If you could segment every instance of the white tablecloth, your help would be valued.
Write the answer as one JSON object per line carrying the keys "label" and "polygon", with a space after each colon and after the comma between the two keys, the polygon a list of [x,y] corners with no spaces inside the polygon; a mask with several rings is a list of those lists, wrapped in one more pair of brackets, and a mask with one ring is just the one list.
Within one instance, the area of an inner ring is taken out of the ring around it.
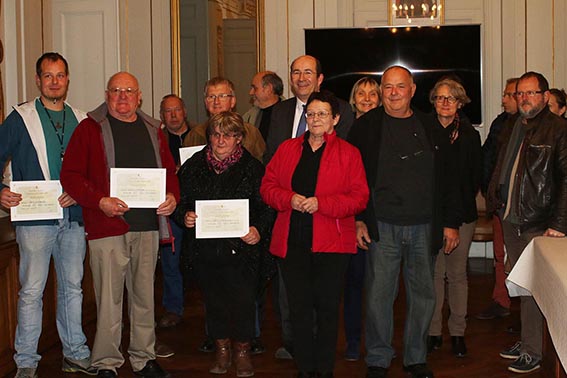
{"label": "white tablecloth", "polygon": [[527,246],[506,280],[510,296],[533,295],[546,319],[550,335],[558,355],[564,368],[567,368],[567,238],[537,237]]}

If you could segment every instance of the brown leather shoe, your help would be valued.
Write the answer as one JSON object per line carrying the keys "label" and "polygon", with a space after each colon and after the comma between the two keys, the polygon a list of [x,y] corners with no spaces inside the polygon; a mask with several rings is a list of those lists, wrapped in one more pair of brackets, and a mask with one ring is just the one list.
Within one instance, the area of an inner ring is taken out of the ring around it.
{"label": "brown leather shoe", "polygon": [[227,339],[219,339],[215,340],[216,353],[215,354],[215,360],[209,371],[210,373],[215,374],[223,374],[227,373],[227,371],[231,364],[231,344],[230,339],[226,338]]}
{"label": "brown leather shoe", "polygon": [[238,377],[249,377],[254,376],[254,371],[250,356],[250,342],[234,342],[235,355],[236,375]]}

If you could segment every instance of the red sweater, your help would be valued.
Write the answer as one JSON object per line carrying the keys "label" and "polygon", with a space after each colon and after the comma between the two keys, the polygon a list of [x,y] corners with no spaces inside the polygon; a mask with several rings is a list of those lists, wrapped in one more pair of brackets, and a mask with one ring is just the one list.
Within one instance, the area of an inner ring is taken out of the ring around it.
{"label": "red sweater", "polygon": [[[110,169],[113,164],[113,149],[104,143],[111,135],[106,113],[100,107],[92,113],[99,121],[94,120],[92,114],[78,125],[68,145],[60,177],[62,185],[66,192],[82,206],[86,232],[89,240],[122,235],[129,231],[129,226],[122,217],[107,217],[98,206],[101,198],[110,196]],[[166,192],[172,193],[179,202],[179,187],[178,180],[175,174],[175,164],[168,147],[166,138],[159,128],[159,123],[153,123],[151,118],[140,112],[137,115],[142,118],[150,132],[155,131],[152,139],[156,137],[159,145],[159,156],[162,164],[158,160],[158,166],[166,169]],[[149,151],[145,153],[154,153],[154,151]]]}
{"label": "red sweater", "polygon": [[[337,137],[335,132],[325,135],[326,146],[322,156],[316,184],[315,195],[318,200],[318,211],[313,214],[313,237],[311,251],[316,252],[347,253],[356,253],[356,242],[355,215],[365,209],[369,195],[365,172],[359,151],[349,143]],[[293,175],[302,153],[304,137],[287,140],[282,143],[267,166],[260,190],[263,200],[278,212],[272,235],[270,250],[272,254],[281,257],[286,257],[291,214],[292,214],[291,199],[294,194],[291,184]]]}

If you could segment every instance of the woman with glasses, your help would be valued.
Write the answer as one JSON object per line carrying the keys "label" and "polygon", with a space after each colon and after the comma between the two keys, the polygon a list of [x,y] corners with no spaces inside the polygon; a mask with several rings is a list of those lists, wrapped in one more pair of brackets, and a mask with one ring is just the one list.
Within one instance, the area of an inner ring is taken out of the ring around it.
{"label": "woman with glasses", "polygon": [[549,90],[550,94],[548,105],[550,110],[561,117],[565,117],[567,108],[567,94],[564,89],[553,88]]}
{"label": "woman with glasses", "polygon": [[273,229],[270,252],[279,258],[280,268],[287,291],[294,342],[293,346],[294,356],[299,372],[298,377],[333,377],[335,349],[337,340],[339,303],[343,286],[343,280],[350,255],[356,253],[355,215],[365,208],[369,195],[367,182],[359,151],[347,142],[337,137],[334,127],[339,121],[339,102],[331,92],[313,92],[307,101],[306,114],[308,131],[298,138],[290,139],[280,145],[267,167],[260,191],[265,202],[277,211],[277,218]]}
{"label": "woman with glasses", "polygon": [[443,308],[446,282],[448,287],[447,293],[450,314],[448,321],[448,328],[451,336],[452,352],[457,357],[464,357],[467,353],[464,335],[466,324],[468,293],[467,266],[467,259],[477,219],[476,196],[480,186],[481,174],[481,151],[480,136],[468,119],[460,110],[466,104],[471,102],[463,86],[454,79],[443,79],[438,81],[430,92],[430,102],[433,104],[437,127],[445,133],[451,144],[450,152],[455,166],[459,173],[460,203],[462,220],[462,224],[459,229],[460,245],[449,254],[439,252],[436,260],[434,278],[436,294],[436,307],[430,326],[428,342],[428,351],[441,348],[442,342],[442,332]]}
{"label": "woman with glasses", "polygon": [[[214,339],[216,350],[215,360],[209,371],[214,374],[226,374],[234,356],[237,377],[249,377],[254,375],[250,354],[250,342],[255,332],[255,301],[260,279],[260,264],[262,260],[262,252],[266,250],[274,213],[261,199],[259,189],[264,170],[263,165],[241,146],[246,136],[242,117],[235,112],[225,111],[211,117],[207,124],[208,144],[183,164],[178,173],[182,197],[174,214],[175,221],[187,228],[184,238],[186,242],[184,252],[185,264],[192,267],[203,294],[206,310],[206,320],[209,335]],[[231,199],[247,199],[249,208],[249,230],[243,237],[197,238],[195,230],[197,220],[201,215],[196,210],[196,201],[207,200],[226,200]]]}

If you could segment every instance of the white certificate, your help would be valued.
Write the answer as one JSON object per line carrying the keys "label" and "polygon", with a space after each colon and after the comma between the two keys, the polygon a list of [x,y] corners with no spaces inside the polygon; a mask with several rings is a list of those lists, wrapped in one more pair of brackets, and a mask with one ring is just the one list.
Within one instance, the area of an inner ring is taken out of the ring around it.
{"label": "white certificate", "polygon": [[245,235],[249,232],[249,203],[248,199],[239,199],[235,200],[219,200],[195,201],[195,211],[197,215],[196,224],[196,238],[230,238],[241,237]]}
{"label": "white certificate", "polygon": [[166,169],[160,168],[111,168],[110,177],[110,193],[111,197],[115,197],[125,202],[129,208],[156,208],[165,201],[166,193]]}
{"label": "white certificate", "polygon": [[63,209],[59,204],[58,199],[62,193],[62,188],[59,180],[52,180],[48,181],[12,181],[10,184],[10,190],[15,193],[22,194],[22,200],[18,206],[10,208],[11,218],[12,221],[23,221],[38,220],[59,219],[63,219]]}
{"label": "white certificate", "polygon": [[200,146],[186,147],[179,148],[180,160],[180,164],[183,165],[185,161],[189,159],[191,157],[197,152],[201,150],[206,146],[204,145],[198,145]]}

